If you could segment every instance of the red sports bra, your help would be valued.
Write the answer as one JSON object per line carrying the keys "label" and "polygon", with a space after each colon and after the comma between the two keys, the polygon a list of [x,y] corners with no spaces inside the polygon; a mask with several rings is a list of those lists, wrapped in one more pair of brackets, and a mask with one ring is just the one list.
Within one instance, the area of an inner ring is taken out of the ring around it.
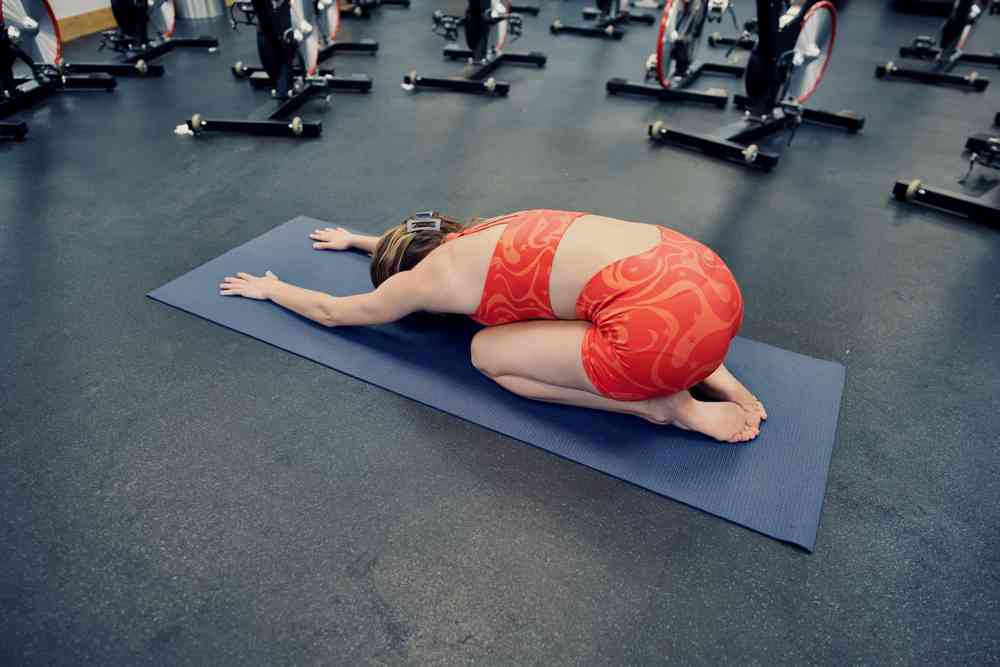
{"label": "red sports bra", "polygon": [[550,210],[541,209],[517,212],[496,218],[457,233],[448,234],[445,241],[482,231],[500,225],[506,225],[492,255],[480,303],[472,319],[486,326],[490,326],[535,319],[557,319],[552,309],[549,291],[550,276],[557,247],[565,232],[574,221],[588,213]]}

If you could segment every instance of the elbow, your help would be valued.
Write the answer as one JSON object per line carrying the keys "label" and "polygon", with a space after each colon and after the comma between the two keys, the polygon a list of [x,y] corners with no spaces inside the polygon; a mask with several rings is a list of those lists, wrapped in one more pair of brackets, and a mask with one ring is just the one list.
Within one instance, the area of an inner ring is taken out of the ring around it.
{"label": "elbow", "polygon": [[343,323],[337,314],[335,305],[332,299],[320,305],[315,315],[312,319],[323,326],[329,328],[341,326]]}
{"label": "elbow", "polygon": [[371,302],[367,299],[358,299],[354,297],[342,298],[332,297],[318,304],[313,320],[325,327],[364,326],[368,325],[381,324],[392,321],[397,318],[388,317],[384,307],[380,304]]}

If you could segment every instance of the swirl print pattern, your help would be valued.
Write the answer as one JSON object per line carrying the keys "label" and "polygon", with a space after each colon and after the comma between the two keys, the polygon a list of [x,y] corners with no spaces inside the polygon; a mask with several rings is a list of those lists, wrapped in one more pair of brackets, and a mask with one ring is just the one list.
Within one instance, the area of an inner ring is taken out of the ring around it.
{"label": "swirl print pattern", "polygon": [[497,244],[491,259],[481,301],[472,319],[482,324],[490,326],[535,319],[557,319],[551,307],[549,284],[553,261],[560,240],[568,227],[586,213],[545,210],[530,210],[511,214],[493,219],[463,232],[471,233],[502,224],[507,225]]}
{"label": "swirl print pattern", "polygon": [[609,264],[589,280],[577,301],[577,317],[594,323],[583,340],[582,359],[587,376],[601,394],[617,400],[636,401],[686,390],[708,377],[724,360],[731,341],[741,326],[743,315],[743,299],[736,281],[723,261],[706,246],[677,232],[661,227],[661,243],[648,251]]}

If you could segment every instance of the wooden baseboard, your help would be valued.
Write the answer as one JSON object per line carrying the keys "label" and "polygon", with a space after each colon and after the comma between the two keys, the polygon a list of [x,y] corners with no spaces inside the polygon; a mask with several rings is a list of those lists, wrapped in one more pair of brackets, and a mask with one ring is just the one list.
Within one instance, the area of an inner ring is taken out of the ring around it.
{"label": "wooden baseboard", "polygon": [[115,27],[116,23],[110,7],[107,7],[83,14],[63,18],[58,21],[60,34],[64,43],[80,37]]}

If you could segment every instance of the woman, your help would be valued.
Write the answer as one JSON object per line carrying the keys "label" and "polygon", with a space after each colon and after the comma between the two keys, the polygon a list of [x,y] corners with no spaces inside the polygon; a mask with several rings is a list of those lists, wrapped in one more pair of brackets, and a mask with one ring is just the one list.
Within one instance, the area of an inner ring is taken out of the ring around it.
{"label": "woman", "polygon": [[[467,315],[487,326],[471,340],[472,365],[506,389],[531,399],[636,415],[657,424],[670,424],[727,442],[746,442],[757,436],[761,421],[767,417],[762,403],[721,364],[742,320],[743,303],[739,288],[725,264],[709,248],[666,227],[624,221],[587,213],[532,209],[503,216],[467,228],[439,213],[420,213],[379,237],[355,235],[341,228],[317,229],[311,236],[317,250],[361,249],[372,254],[371,275],[375,291],[340,298],[283,283],[271,271],[260,277],[242,273],[223,279],[220,294],[268,300],[326,326],[356,326],[392,322],[416,311]],[[714,400],[695,400],[690,390]]]}

